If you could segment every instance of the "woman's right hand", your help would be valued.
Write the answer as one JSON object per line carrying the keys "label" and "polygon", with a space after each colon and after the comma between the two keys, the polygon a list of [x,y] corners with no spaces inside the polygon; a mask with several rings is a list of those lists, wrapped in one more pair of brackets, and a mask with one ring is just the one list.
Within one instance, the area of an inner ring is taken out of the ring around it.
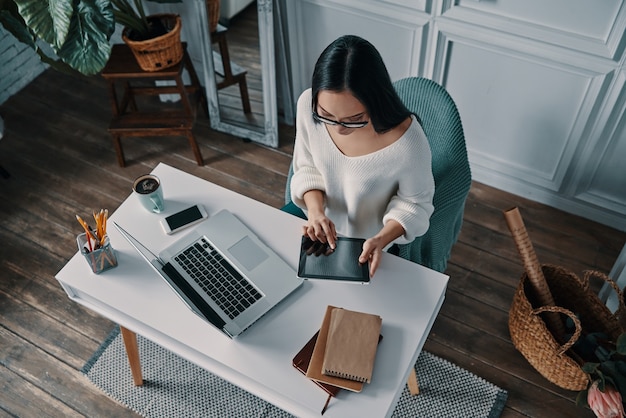
{"label": "woman's right hand", "polygon": [[328,243],[331,249],[335,249],[335,245],[337,236],[334,223],[323,213],[317,214],[313,214],[309,211],[308,216],[308,221],[303,227],[303,235],[307,236],[314,241],[319,241],[323,243]]}
{"label": "woman's right hand", "polygon": [[303,235],[308,236],[311,240],[326,243],[334,250],[337,236],[334,223],[325,215],[324,204],[324,193],[320,190],[310,190],[303,194],[303,199],[307,209],[308,222],[303,227]]}

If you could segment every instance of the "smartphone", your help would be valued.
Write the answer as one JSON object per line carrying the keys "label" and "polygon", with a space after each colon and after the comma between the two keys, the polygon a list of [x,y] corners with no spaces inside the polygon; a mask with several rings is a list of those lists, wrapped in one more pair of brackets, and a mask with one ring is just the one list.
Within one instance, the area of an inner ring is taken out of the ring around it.
{"label": "smartphone", "polygon": [[161,219],[160,223],[164,231],[169,235],[198,223],[207,218],[209,216],[202,205],[195,205]]}

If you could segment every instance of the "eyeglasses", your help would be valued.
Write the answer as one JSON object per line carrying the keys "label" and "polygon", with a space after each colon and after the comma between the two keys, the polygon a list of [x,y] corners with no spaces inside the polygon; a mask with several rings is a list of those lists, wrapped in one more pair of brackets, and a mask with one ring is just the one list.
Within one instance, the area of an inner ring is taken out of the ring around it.
{"label": "eyeglasses", "polygon": [[351,129],[361,128],[365,126],[369,123],[368,121],[354,122],[341,122],[325,118],[321,116],[314,111],[312,113],[313,118],[318,121],[332,126],[340,125],[346,128]]}

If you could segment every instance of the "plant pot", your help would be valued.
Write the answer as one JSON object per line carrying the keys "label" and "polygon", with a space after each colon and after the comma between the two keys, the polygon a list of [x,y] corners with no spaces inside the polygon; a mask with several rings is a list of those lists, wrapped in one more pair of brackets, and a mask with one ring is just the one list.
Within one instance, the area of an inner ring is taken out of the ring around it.
{"label": "plant pot", "polygon": [[129,47],[133,53],[140,67],[145,71],[156,71],[176,65],[182,60],[183,54],[182,44],[180,39],[181,27],[182,25],[180,16],[173,14],[159,14],[148,16],[148,21],[158,21],[163,25],[167,32],[163,35],[146,40],[133,40],[130,28],[125,28],[122,34],[122,39]]}

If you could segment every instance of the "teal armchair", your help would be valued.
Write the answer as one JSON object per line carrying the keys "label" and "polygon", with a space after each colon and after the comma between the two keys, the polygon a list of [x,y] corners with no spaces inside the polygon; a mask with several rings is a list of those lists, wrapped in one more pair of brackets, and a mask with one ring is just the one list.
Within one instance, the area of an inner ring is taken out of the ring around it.
{"label": "teal armchair", "polygon": [[410,77],[395,82],[394,87],[407,108],[419,118],[430,145],[432,156],[432,168],[435,184],[435,192],[433,200],[434,211],[431,217],[429,230],[422,236],[417,238],[411,243],[399,246],[398,255],[402,257],[441,272],[445,271],[452,247],[458,238],[463,220],[464,207],[471,185],[471,174],[461,120],[456,106],[452,98],[442,86],[431,80],[417,77]]}

